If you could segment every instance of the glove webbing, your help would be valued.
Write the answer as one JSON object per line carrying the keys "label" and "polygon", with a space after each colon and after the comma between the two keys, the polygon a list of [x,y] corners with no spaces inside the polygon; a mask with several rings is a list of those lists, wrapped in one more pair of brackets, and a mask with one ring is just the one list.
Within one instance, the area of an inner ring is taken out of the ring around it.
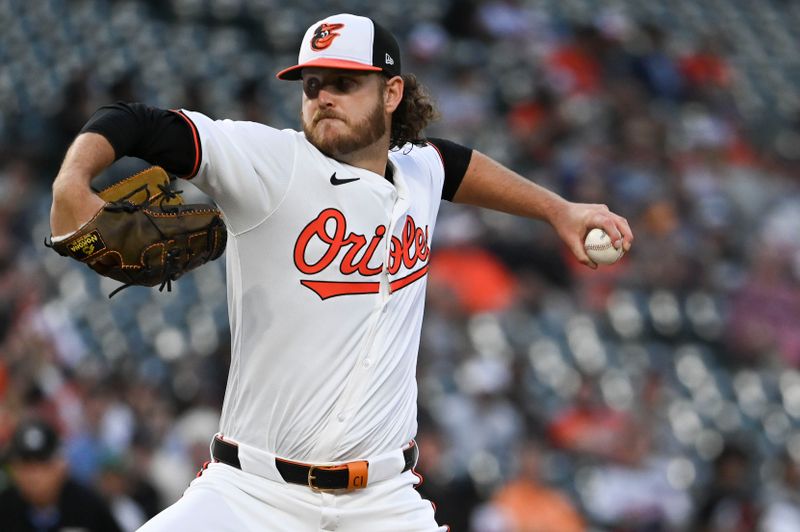
{"label": "glove webbing", "polygon": [[[105,209],[111,212],[134,212],[138,210],[143,210],[150,206],[152,202],[152,198],[145,184],[118,200],[105,206]],[[177,280],[177,274],[182,273],[178,260],[182,254],[182,250],[174,248],[167,252],[163,267],[163,273],[158,291],[163,291],[165,286],[170,293],[172,281]],[[175,213],[179,211],[179,206],[164,205],[164,202],[174,198],[184,191],[172,189],[169,185],[159,183],[157,186],[163,194],[159,202],[159,208],[165,212]],[[140,204],[134,204],[126,199],[145,189],[149,198]],[[163,239],[168,239],[145,209],[144,214]],[[133,279],[131,282],[124,284],[111,292],[108,297],[112,297],[123,289],[137,284]],[[212,231],[207,231],[207,249],[212,250]],[[216,218],[211,224],[212,228],[221,224]]]}

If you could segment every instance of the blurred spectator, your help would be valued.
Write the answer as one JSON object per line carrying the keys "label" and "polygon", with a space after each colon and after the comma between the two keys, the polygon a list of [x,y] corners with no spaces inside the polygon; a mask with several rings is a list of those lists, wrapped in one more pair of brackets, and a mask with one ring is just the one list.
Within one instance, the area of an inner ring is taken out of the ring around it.
{"label": "blurred spectator", "polygon": [[519,0],[491,0],[482,2],[477,11],[477,18],[482,29],[492,38],[510,39],[524,41],[534,37],[537,29],[534,24],[530,13],[525,3]]}
{"label": "blurred spectator", "polygon": [[514,299],[515,280],[504,264],[489,252],[482,248],[461,246],[437,250],[437,260],[432,262],[430,275],[431,283],[447,287],[457,298],[460,306],[471,314],[503,310],[510,307]]}
{"label": "blurred spectator", "polygon": [[589,378],[584,378],[572,404],[554,416],[548,428],[548,433],[551,441],[556,447],[584,455],[608,459],[619,459],[628,455],[630,443],[626,432],[630,423],[630,417],[625,413],[612,409],[605,405],[595,383]]}
{"label": "blurred spectator", "polygon": [[454,68],[452,82],[447,87],[447,98],[437,102],[441,118],[438,126],[453,133],[451,135],[460,138],[473,138],[485,127],[491,116],[490,100],[489,96],[491,88],[487,81],[475,70],[474,65],[469,64],[458,65]]}
{"label": "blurred spectator", "polygon": [[786,451],[781,454],[776,464],[777,468],[777,482],[765,494],[765,507],[759,523],[758,531],[763,532],[788,532],[800,530],[800,464]]}
{"label": "blurred spectator", "polygon": [[441,19],[444,27],[451,36],[465,38],[476,38],[480,36],[480,27],[477,17],[478,4],[482,3],[478,0],[450,0]]}
{"label": "blurred spectator", "polygon": [[721,35],[705,35],[700,39],[700,43],[696,50],[683,56],[680,61],[680,68],[685,78],[693,88],[716,87],[723,88],[728,86],[731,80],[731,73],[722,53],[722,48],[724,41]]}
{"label": "blurred spectator", "polygon": [[776,353],[784,363],[797,367],[800,363],[800,330],[797,326],[797,318],[800,314],[800,287],[793,276],[791,255],[781,248],[761,243],[754,252],[753,261],[741,287],[732,294],[731,310],[728,327],[728,338],[731,351],[742,361],[752,363],[769,359]]}
{"label": "blurred spectator", "polygon": [[515,477],[495,492],[490,502],[493,507],[500,512],[506,524],[504,529],[508,532],[580,532],[586,529],[584,521],[568,498],[557,490],[547,486],[541,481],[542,452],[537,441],[529,440],[522,443],[518,452],[518,470]]}
{"label": "blurred spectator", "polygon": [[562,94],[566,96],[583,95],[590,95],[600,90],[603,82],[602,60],[601,55],[605,47],[602,36],[593,26],[579,26],[575,28],[574,39],[565,41],[563,45],[554,50],[547,60],[547,66],[551,84]]}
{"label": "blurred spectator", "polygon": [[556,143],[564,137],[568,131],[568,126],[559,112],[557,99],[549,89],[541,87],[536,89],[532,96],[514,104],[508,113],[508,123],[513,141],[519,144],[518,149],[521,155],[532,159],[542,164],[550,162],[554,154]]}
{"label": "blurred spectator", "polygon": [[0,529],[10,532],[36,531],[40,532],[76,529],[98,532],[114,532],[120,530],[106,503],[93,491],[79,484],[68,475],[67,465],[61,455],[58,437],[53,427],[42,421],[32,419],[20,423],[11,440],[8,463],[12,484],[0,493]]}
{"label": "blurred spectator", "polygon": [[93,111],[90,95],[89,71],[81,71],[74,74],[62,91],[62,96],[64,100],[64,104],[50,122],[47,131],[52,138],[48,139],[56,148],[50,156],[54,158],[50,163],[56,168],[60,158],[55,153],[63,154]]}
{"label": "blurred spectator", "polygon": [[128,478],[131,476],[119,456],[108,455],[101,464],[97,483],[98,487],[110,504],[111,510],[116,520],[125,532],[133,532],[146,522],[147,516],[141,507],[129,494]]}
{"label": "blurred spectator", "polygon": [[665,42],[667,37],[662,29],[652,24],[643,24],[642,32],[637,43],[640,48],[636,52],[634,63],[634,71],[651,94],[655,97],[669,99],[677,99],[681,94],[683,87],[683,80],[679,66],[673,57],[668,53]]}
{"label": "blurred spectator", "polygon": [[162,500],[161,494],[152,483],[149,473],[152,462],[152,450],[153,442],[141,433],[134,437],[131,448],[127,454],[126,475],[127,493],[143,511],[147,520],[151,519],[166,506]]}
{"label": "blurred spectator", "polygon": [[[129,447],[132,436],[134,419],[130,408],[115,397],[112,377],[108,377],[109,384],[95,385],[85,393],[84,401],[83,418],[80,425],[74,433],[64,444],[73,474],[83,482],[91,482],[98,474],[105,457],[121,452]],[[117,390],[121,390],[122,386],[117,386]]]}
{"label": "blurred spectator", "polygon": [[452,455],[448,450],[450,446],[444,440],[443,436],[435,426],[422,425],[415,438],[420,452],[416,470],[420,477],[420,483],[417,488],[421,496],[435,504],[435,514],[438,524],[447,525],[454,531],[468,531],[471,509],[476,506],[480,498],[471,480],[465,474],[457,475]]}
{"label": "blurred spectator", "polygon": [[711,483],[704,492],[699,504],[692,529],[701,532],[746,532],[755,531],[759,518],[759,510],[757,492],[757,485],[754,480],[753,462],[748,452],[739,445],[729,442],[714,462]]}
{"label": "blurred spectator", "polygon": [[460,390],[439,400],[433,413],[435,420],[442,428],[443,432],[451,443],[459,474],[466,468],[479,489],[489,489],[502,479],[508,469],[510,453],[522,430],[523,418],[507,397],[511,376],[508,366],[499,358],[474,357],[467,360],[457,369],[455,377]]}
{"label": "blurred spectator", "polygon": [[589,480],[583,491],[583,499],[586,509],[595,520],[617,531],[634,532],[653,532],[682,529],[690,518],[692,507],[688,494],[681,488],[676,487],[668,474],[671,459],[662,455],[653,444],[653,436],[641,426],[631,426],[621,434],[626,443],[625,452],[617,455],[613,460],[591,468]]}

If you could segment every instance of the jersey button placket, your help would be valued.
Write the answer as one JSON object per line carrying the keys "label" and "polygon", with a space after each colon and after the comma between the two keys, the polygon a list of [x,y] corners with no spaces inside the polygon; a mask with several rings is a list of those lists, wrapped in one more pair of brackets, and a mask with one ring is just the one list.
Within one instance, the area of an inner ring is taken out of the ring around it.
{"label": "jersey button placket", "polygon": [[[336,406],[334,422],[328,424],[324,439],[321,443],[321,449],[325,452],[335,452],[338,444],[350,426],[349,421],[354,417],[353,408],[359,397],[359,392],[365,388],[374,361],[373,348],[385,309],[389,291],[387,259],[384,257],[380,279],[379,293],[372,297],[377,298],[371,317],[372,321],[367,337],[353,368],[342,398]],[[392,216],[397,203],[397,196],[394,189],[391,193],[391,203],[386,208],[387,229],[392,229]],[[386,239],[390,240],[391,233],[387,230]]]}
{"label": "jersey button placket", "polygon": [[391,251],[392,239],[397,229],[403,220],[405,215],[408,211],[409,203],[405,194],[405,189],[400,178],[399,173],[395,173],[395,179],[399,188],[394,190],[392,194],[394,201],[388,230],[386,236],[386,241],[384,265],[384,270],[381,276],[385,276],[386,290],[383,301],[384,306],[386,304],[391,293],[391,279],[389,269],[391,262]]}

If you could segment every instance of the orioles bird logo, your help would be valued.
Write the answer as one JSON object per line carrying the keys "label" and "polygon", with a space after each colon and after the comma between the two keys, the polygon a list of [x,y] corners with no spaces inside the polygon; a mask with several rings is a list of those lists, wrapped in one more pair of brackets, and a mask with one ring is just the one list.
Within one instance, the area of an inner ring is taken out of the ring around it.
{"label": "orioles bird logo", "polygon": [[320,51],[329,47],[332,43],[334,39],[340,35],[339,33],[335,33],[335,31],[341,29],[345,25],[340,23],[323,23],[315,29],[314,34],[311,40],[311,48],[316,51]]}

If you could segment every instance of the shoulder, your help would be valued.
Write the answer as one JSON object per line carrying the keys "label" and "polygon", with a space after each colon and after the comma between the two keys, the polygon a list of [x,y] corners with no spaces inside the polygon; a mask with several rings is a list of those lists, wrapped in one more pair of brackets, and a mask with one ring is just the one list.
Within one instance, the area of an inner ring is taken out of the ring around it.
{"label": "shoulder", "polygon": [[181,110],[181,112],[195,128],[199,145],[205,158],[211,161],[216,165],[243,158],[252,161],[256,160],[285,161],[291,160],[299,142],[304,141],[303,134],[291,129],[279,129],[262,123],[228,119],[213,119],[201,113]]}
{"label": "shoulder", "polygon": [[229,118],[216,119],[202,113],[185,109],[181,109],[176,112],[185,118],[200,132],[201,136],[223,135],[228,137],[267,138],[271,140],[282,138],[286,140],[303,136],[300,132],[291,129],[278,129],[272,126],[258,122],[253,122],[246,120],[233,120]]}
{"label": "shoulder", "polygon": [[390,158],[395,164],[404,165],[414,165],[424,167],[433,170],[442,169],[443,165],[441,155],[433,144],[427,142],[423,145],[415,145],[409,143],[399,148],[390,151]]}
{"label": "shoulder", "polygon": [[207,131],[211,130],[222,133],[231,135],[244,134],[248,136],[259,135],[274,137],[282,137],[288,139],[302,137],[302,133],[291,129],[278,129],[272,126],[258,122],[239,120],[235,120],[226,118],[220,119],[215,119],[197,111],[182,109],[177,112],[190,120],[197,128]]}

